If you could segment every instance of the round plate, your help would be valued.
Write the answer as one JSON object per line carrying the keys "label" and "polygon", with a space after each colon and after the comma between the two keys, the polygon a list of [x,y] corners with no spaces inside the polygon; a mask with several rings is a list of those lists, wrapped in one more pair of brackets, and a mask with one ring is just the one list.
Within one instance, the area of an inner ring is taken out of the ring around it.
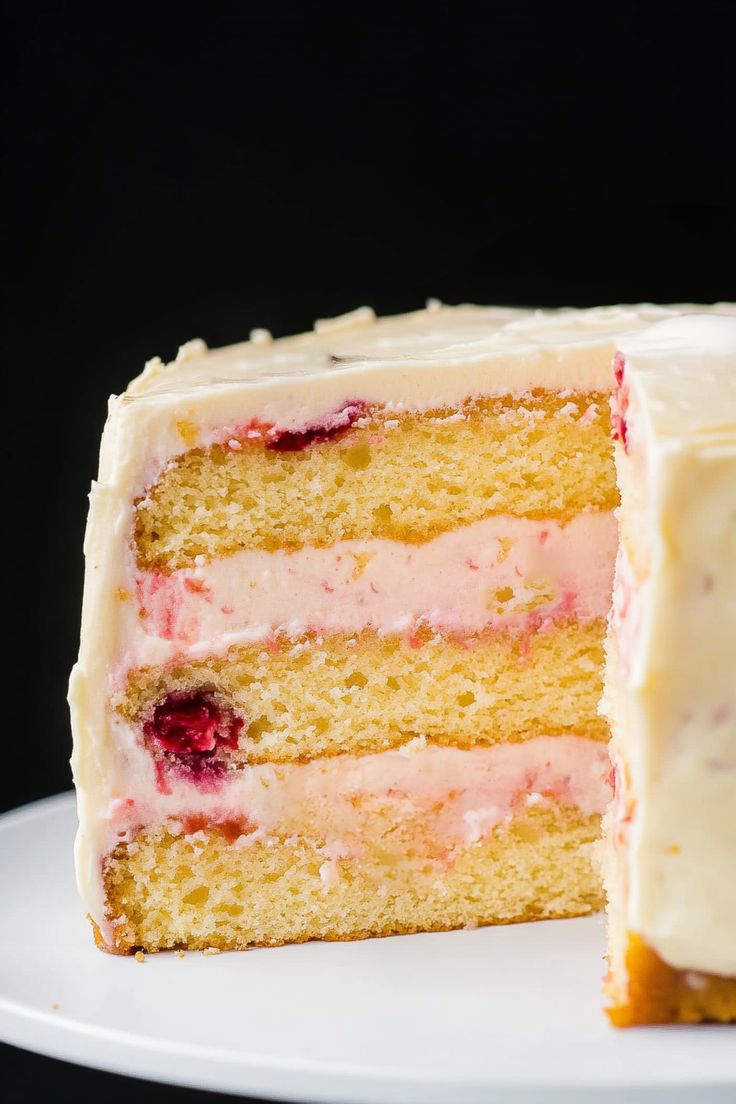
{"label": "round plate", "polygon": [[189,1086],[285,1100],[377,1104],[599,1100],[733,1100],[736,1087],[736,1029],[715,1027],[612,1030],[601,1011],[604,934],[602,917],[345,943],[319,943],[214,956],[148,955],[143,963],[98,952],[75,890],[71,852],[75,821],[73,795],[61,795],[0,817],[0,1039],[41,1053],[119,1073]]}

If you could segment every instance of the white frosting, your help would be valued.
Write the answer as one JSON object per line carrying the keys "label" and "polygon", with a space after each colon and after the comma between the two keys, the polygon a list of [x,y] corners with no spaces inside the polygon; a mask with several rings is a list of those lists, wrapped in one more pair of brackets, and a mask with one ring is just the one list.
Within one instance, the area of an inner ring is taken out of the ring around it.
{"label": "white frosting", "polygon": [[228,439],[231,430],[255,420],[289,429],[304,427],[340,409],[348,399],[385,404],[396,410],[422,410],[456,404],[471,396],[523,393],[536,388],[577,391],[608,390],[610,358],[621,334],[635,331],[653,320],[675,316],[678,308],[618,307],[584,311],[531,312],[471,307],[448,308],[432,304],[428,311],[377,321],[364,310],[311,334],[275,341],[260,330],[249,343],[209,353],[199,341],[187,343],[173,365],[153,360],[123,396],[111,399],[101,450],[98,482],[93,485],[85,544],[86,568],[80,655],[69,686],[74,738],[73,765],[80,821],[76,851],[80,888],[96,918],[100,917],[101,824],[105,818],[116,768],[115,734],[108,704],[110,678],[120,660],[121,637],[133,603],[120,602],[120,593],[130,586],[133,503],[172,458],[188,448]]}
{"label": "white frosting", "polygon": [[[629,771],[634,808],[629,832],[627,923],[672,967],[736,976],[736,680],[733,669],[736,652],[736,318],[692,316],[669,320],[619,342],[625,358],[624,382],[635,400],[628,408],[630,456],[617,449],[622,474],[638,464],[647,488],[635,516],[647,552],[648,576],[637,580],[622,558],[617,585],[622,590],[613,624],[622,658],[619,675],[624,681],[628,722],[615,730],[614,737]],[[624,478],[623,516],[626,521],[628,478]]]}
{"label": "white frosting", "polygon": [[[442,307],[381,319],[365,308],[319,325],[315,332],[272,341],[256,340],[209,352],[202,341],[189,342],[171,365],[154,358],[121,398],[111,400],[110,417],[129,446],[136,469],[138,494],[155,477],[169,459],[190,447],[226,440],[252,420],[293,430],[321,421],[351,399],[415,410],[456,405],[470,396],[520,394],[536,389],[608,392],[610,388],[610,364],[618,336],[676,313],[679,308],[645,306],[528,312],[504,308]],[[103,445],[99,481],[108,480],[108,461],[113,459]]]}
{"label": "white frosting", "polygon": [[121,614],[119,653],[123,670],[184,656],[192,658],[281,633],[294,637],[307,633],[353,633],[369,628],[383,634],[412,632],[422,624],[442,633],[470,634],[493,628],[514,632],[539,629],[563,616],[585,621],[606,616],[610,605],[617,527],[611,512],[580,514],[565,525],[504,516],[491,517],[417,545],[382,539],[344,541],[331,548],[306,547],[294,552],[249,550],[168,575],[140,573],[134,587],[135,598]]}

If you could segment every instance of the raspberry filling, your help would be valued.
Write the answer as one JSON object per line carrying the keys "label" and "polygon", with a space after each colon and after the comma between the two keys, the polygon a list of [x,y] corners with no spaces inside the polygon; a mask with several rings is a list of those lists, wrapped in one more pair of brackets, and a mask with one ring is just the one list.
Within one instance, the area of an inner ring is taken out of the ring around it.
{"label": "raspberry filling", "polygon": [[629,449],[628,426],[626,415],[629,404],[628,389],[624,381],[625,359],[621,353],[616,353],[613,362],[613,367],[615,382],[614,392],[611,401],[611,420],[612,436],[614,440],[620,440],[626,453]]}
{"label": "raspberry filling", "polygon": [[229,709],[218,703],[210,691],[173,691],[155,706],[152,717],[144,723],[143,730],[146,740],[167,752],[177,756],[196,755],[206,757],[213,756],[220,747],[231,749],[237,748],[239,734],[244,722]]}
{"label": "raspberry filling", "polygon": [[270,450],[277,451],[301,451],[310,445],[335,439],[351,428],[355,421],[365,414],[366,404],[362,401],[351,401],[320,422],[311,424],[300,430],[271,430],[265,446]]}
{"label": "raspberry filling", "polygon": [[619,352],[615,354],[613,361],[613,368],[615,381],[616,385],[620,387],[622,385],[624,372],[625,359],[622,353]]}

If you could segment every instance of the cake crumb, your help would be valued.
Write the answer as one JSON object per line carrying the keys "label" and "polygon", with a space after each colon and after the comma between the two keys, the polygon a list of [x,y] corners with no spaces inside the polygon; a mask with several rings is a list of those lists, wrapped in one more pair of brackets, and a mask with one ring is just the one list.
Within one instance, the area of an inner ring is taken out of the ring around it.
{"label": "cake crumb", "polygon": [[176,949],[174,952],[175,957],[182,959],[186,956],[184,950],[180,949]]}
{"label": "cake crumb", "polygon": [[210,956],[217,955],[221,953],[220,948],[214,947],[207,947],[203,949],[202,954],[205,956]]}
{"label": "cake crumb", "polygon": [[50,1008],[54,1011],[59,1011],[60,1009],[60,1004],[57,1002],[53,1002]]}
{"label": "cake crumb", "polygon": [[421,735],[411,738],[406,744],[402,745],[398,748],[398,753],[404,757],[409,757],[415,753],[424,750],[427,745],[427,741],[425,735]]}
{"label": "cake crumb", "polygon": [[139,963],[145,962],[145,955],[143,951],[139,950],[135,953],[135,960]]}

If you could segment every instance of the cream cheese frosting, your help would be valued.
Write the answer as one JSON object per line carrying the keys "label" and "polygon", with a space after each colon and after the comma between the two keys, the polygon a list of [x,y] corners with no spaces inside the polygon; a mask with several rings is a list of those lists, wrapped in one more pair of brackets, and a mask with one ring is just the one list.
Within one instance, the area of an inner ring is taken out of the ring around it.
{"label": "cream cheese frosting", "polygon": [[[260,336],[245,343],[211,351],[200,339],[183,346],[174,362],[167,364],[154,357],[121,398],[111,400],[110,417],[129,446],[137,477],[137,494],[153,481],[169,459],[192,447],[202,447],[237,436],[238,428],[252,420],[288,430],[303,429],[331,415],[348,400],[385,405],[388,409],[418,411],[457,405],[469,397],[527,393],[535,389],[609,392],[611,363],[617,336],[679,313],[682,308],[646,305],[582,310],[530,311],[470,306],[448,307],[437,304],[421,312],[378,319],[368,307],[316,326],[314,332],[273,341]],[[122,449],[102,449],[99,479],[107,482],[109,462],[120,464]],[[695,311],[712,308],[688,307]]]}
{"label": "cream cheese frosting", "polygon": [[[645,497],[635,507],[650,573],[637,580],[623,556],[619,567],[614,627],[622,660],[619,674],[625,683],[627,724],[614,733],[629,772],[635,808],[629,830],[627,928],[640,934],[664,961],[677,968],[736,976],[736,684],[733,667],[736,650],[736,317],[689,316],[666,320],[618,342],[624,358],[623,381],[635,401],[629,405],[629,457],[619,448],[619,467],[640,464],[646,481]],[[627,493],[621,510],[626,516]]]}

